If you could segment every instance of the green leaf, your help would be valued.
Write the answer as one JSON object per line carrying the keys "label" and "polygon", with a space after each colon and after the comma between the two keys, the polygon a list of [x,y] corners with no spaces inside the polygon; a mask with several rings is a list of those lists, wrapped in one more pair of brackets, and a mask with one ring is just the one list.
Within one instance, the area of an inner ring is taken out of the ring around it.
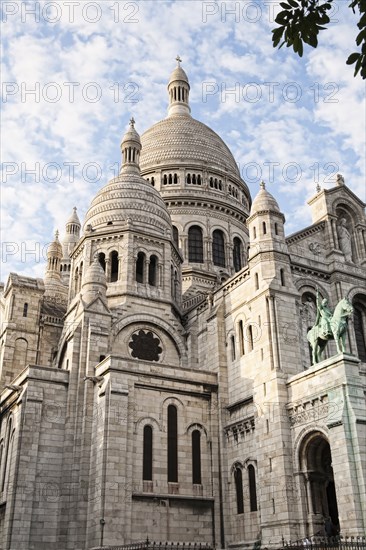
{"label": "green leaf", "polygon": [[280,6],[286,10],[291,10],[291,6],[290,5],[283,2],[282,3],[281,1]]}
{"label": "green leaf", "polygon": [[346,62],[347,65],[351,65],[357,61],[361,56],[361,54],[359,53],[352,53],[348,58]]}
{"label": "green leaf", "polygon": [[279,24],[284,25],[288,24],[288,12],[281,11],[276,17],[275,22]]}
{"label": "green leaf", "polygon": [[287,0],[291,6],[291,7],[296,8],[300,7],[299,6],[297,1],[295,0]]}
{"label": "green leaf", "polygon": [[318,45],[318,41],[316,35],[311,34],[311,35],[308,36],[308,40],[306,40],[306,44],[307,43],[314,48],[316,48]]}
{"label": "green leaf", "polygon": [[359,46],[363,40],[366,40],[366,29],[363,29],[358,35],[356,39],[356,44]]}
{"label": "green leaf", "polygon": [[303,55],[303,43],[301,39],[300,38],[298,53],[301,58]]}

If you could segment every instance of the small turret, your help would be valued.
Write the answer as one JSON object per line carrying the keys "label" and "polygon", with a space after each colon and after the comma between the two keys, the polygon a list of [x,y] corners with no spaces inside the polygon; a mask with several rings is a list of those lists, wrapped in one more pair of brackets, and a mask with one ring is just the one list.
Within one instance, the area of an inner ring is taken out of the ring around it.
{"label": "small turret", "polygon": [[189,96],[190,86],[188,78],[185,72],[180,66],[181,58],[177,55],[177,66],[171,74],[168,85],[169,103],[168,116],[177,115],[190,115],[191,110],[189,104]]}
{"label": "small turret", "polygon": [[47,266],[44,279],[45,289],[45,297],[53,299],[59,303],[66,303],[67,299],[67,288],[65,284],[63,284],[61,277],[61,262],[63,254],[62,246],[59,240],[59,233],[57,229],[55,233],[55,238],[48,247],[47,252]]}
{"label": "small turret", "polygon": [[140,173],[139,161],[141,149],[141,141],[139,135],[135,129],[135,121],[132,117],[130,121],[130,126],[128,130],[125,134],[123,138],[121,143],[122,159],[122,164],[121,173],[132,172]]}
{"label": "small turret", "polygon": [[79,218],[77,214],[77,209],[78,208],[74,207],[72,213],[66,223],[66,233],[64,238],[62,242],[62,251],[63,251],[61,263],[61,276],[63,284],[68,284],[70,277],[71,265],[71,261],[70,256],[80,238],[80,234],[81,224]]}

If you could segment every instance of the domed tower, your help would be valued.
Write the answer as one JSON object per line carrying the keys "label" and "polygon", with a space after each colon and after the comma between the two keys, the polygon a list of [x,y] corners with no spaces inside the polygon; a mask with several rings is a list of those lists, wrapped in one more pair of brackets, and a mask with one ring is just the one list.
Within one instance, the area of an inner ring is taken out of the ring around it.
{"label": "domed tower", "polygon": [[78,241],[79,241],[80,235],[81,224],[78,216],[76,207],[74,207],[71,215],[66,223],[66,233],[64,238],[62,242],[62,249],[63,253],[60,267],[62,280],[65,284],[69,283],[71,267],[71,260],[70,256]]}
{"label": "domed tower", "polygon": [[88,268],[96,253],[106,278],[108,306],[113,307],[122,304],[127,296],[139,295],[167,301],[179,306],[181,291],[180,265],[182,260],[177,246],[173,243],[171,220],[165,204],[158,191],[140,175],[139,160],[141,149],[140,137],[135,128],[135,121],[131,119],[129,128],[122,140],[121,146],[122,156],[122,166],[120,174],[101,189],[92,201],[83,225],[83,236],[72,253],[73,265],[71,288],[71,299],[78,295],[83,286],[85,269]]}
{"label": "domed tower", "polygon": [[60,269],[61,267],[61,261],[63,254],[63,249],[58,237],[59,233],[56,230],[54,241],[49,244],[47,251],[47,266],[44,279],[45,291],[44,298],[50,298],[61,304],[67,304],[67,286],[62,282]]}
{"label": "domed tower", "polygon": [[189,95],[190,87],[188,77],[180,65],[181,61],[177,56],[178,65],[171,74],[168,85],[169,105],[167,118],[154,125],[142,135],[141,173],[146,180],[159,191],[164,200],[172,219],[174,240],[179,246],[184,257],[183,270],[183,291],[192,294],[209,290],[242,268],[246,263],[245,252],[247,248],[248,238],[245,221],[248,216],[251,200],[248,188],[241,178],[236,162],[227,146],[215,132],[202,123],[194,119],[190,114]]}
{"label": "domed tower", "polygon": [[268,284],[272,283],[277,284],[282,287],[287,286],[293,286],[289,259],[289,253],[285,238],[284,229],[285,218],[276,200],[267,190],[264,181],[260,185],[260,190],[253,201],[247,224],[249,232],[250,244],[248,261],[251,269],[257,266],[256,273],[256,287],[262,280]]}

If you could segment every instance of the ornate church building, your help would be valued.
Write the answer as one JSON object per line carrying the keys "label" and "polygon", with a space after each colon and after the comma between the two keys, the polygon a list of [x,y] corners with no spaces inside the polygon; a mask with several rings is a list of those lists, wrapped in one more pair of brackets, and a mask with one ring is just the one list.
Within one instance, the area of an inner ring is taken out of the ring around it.
{"label": "ornate church building", "polygon": [[[7,550],[79,550],[123,545],[142,540],[200,542],[219,548],[279,547],[281,540],[311,538],[314,534],[360,536],[366,532],[366,232],[365,205],[347,186],[340,174],[333,189],[319,189],[309,201],[313,224],[291,235],[285,235],[285,219],[279,204],[262,183],[253,200],[228,147],[214,131],[191,116],[188,79],[179,62],[168,83],[169,115],[139,137],[133,119],[122,141],[122,171],[96,194],[81,225],[75,208],[67,222],[65,236],[56,236],[48,249],[44,280],[12,273],[2,290],[1,307],[0,549]],[[343,329],[339,343],[334,327]],[[319,348],[314,359],[310,344]],[[328,340],[322,355],[319,345]]]}

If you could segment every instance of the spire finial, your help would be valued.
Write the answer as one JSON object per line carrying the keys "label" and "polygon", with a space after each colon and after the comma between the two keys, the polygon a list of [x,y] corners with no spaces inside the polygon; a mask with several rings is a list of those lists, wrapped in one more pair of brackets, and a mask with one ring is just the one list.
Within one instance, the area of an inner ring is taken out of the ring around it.
{"label": "spire finial", "polygon": [[182,60],[181,58],[178,54],[176,58],[177,64],[177,66],[180,67],[180,62],[181,64]]}
{"label": "spire finial", "polygon": [[129,122],[131,127],[134,129],[135,121],[134,117],[131,117],[130,122]]}
{"label": "spire finial", "polygon": [[317,183],[316,187],[316,191],[318,194],[321,190],[321,187],[319,183]]}
{"label": "spire finial", "polygon": [[58,228],[55,232],[55,240],[58,241],[59,239],[59,232]]}
{"label": "spire finial", "polygon": [[260,184],[260,188],[263,190],[265,190],[266,186],[264,181],[262,180]]}

